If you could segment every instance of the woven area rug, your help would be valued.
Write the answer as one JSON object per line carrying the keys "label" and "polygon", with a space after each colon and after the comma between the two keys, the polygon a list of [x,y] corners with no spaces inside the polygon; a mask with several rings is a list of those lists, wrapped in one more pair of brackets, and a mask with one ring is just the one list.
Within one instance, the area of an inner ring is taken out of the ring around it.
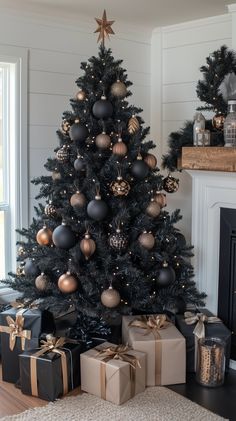
{"label": "woven area rug", "polygon": [[145,392],[138,395],[121,406],[117,406],[86,393],[73,397],[65,398],[54,403],[50,403],[44,407],[37,408],[26,411],[18,415],[1,418],[1,421],[37,421],[41,420],[54,421],[123,421],[197,421],[219,421],[224,419],[218,416],[176,393],[164,387],[153,387],[145,389]]}

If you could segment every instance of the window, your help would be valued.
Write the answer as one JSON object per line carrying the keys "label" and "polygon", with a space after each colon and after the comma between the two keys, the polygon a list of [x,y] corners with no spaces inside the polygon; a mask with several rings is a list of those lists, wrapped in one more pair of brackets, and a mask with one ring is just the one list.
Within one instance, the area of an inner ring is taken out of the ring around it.
{"label": "window", "polygon": [[[17,239],[16,228],[27,227],[28,223],[28,188],[27,165],[27,52],[25,49],[10,47],[5,47],[0,45],[0,279],[4,279],[9,271],[16,269],[16,244]],[[4,293],[4,286],[0,291],[1,296]]]}

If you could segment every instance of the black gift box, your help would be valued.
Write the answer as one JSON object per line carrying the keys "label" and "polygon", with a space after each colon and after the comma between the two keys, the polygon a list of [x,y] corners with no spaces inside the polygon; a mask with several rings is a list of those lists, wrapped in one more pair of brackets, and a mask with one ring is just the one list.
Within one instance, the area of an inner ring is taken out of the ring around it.
{"label": "black gift box", "polygon": [[68,337],[70,334],[70,329],[74,326],[76,325],[78,313],[73,305],[70,308],[56,316],[54,316],[55,332],[55,336],[60,337]]}
{"label": "black gift box", "polygon": [[[63,395],[63,382],[61,362],[61,355],[53,352],[48,352],[37,358],[36,365],[37,373],[38,397],[48,401],[53,401]],[[80,354],[84,352],[84,348],[80,343],[76,344],[72,343],[66,343],[59,349],[65,351],[67,364],[68,378],[68,391],[72,390],[80,385]],[[33,355],[39,351],[39,349],[26,351],[19,356],[21,380],[21,392],[28,395],[32,395],[31,388],[30,360]]]}
{"label": "black gift box", "polygon": [[[16,383],[19,379],[20,375],[19,362],[19,354],[23,352],[22,346],[21,337],[16,337],[15,345],[13,351],[10,350],[9,341],[10,337],[8,333],[0,332],[1,340],[2,368],[2,380],[13,383]],[[26,339],[25,344],[25,350],[30,349],[38,347],[39,343],[39,338],[42,331],[46,331],[50,332],[53,327],[53,322],[51,314],[48,312],[43,312],[37,309],[27,309],[23,311],[24,323],[24,329],[31,331],[31,340]],[[7,315],[8,316],[15,320],[16,318],[16,314],[22,310],[11,308],[1,313],[0,314],[0,326],[8,326],[6,319]]]}
{"label": "black gift box", "polygon": [[[185,320],[183,315],[176,315],[176,325],[177,327],[186,339],[186,364],[187,364],[186,368],[187,372],[195,372],[195,338],[193,332],[196,324],[188,325]],[[229,364],[231,348],[231,332],[224,324],[220,322],[221,323],[205,323],[205,337],[209,337],[220,338],[226,342],[226,348],[225,352],[226,360],[226,371],[229,367]],[[203,313],[209,317],[214,316],[211,312],[206,309],[199,309],[194,313]]]}

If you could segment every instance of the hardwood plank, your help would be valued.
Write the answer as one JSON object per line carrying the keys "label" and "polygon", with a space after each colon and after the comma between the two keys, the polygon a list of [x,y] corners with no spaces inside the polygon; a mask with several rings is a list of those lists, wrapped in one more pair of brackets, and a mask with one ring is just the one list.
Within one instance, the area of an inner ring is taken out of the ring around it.
{"label": "hardwood plank", "polygon": [[236,172],[236,148],[218,147],[182,147],[182,154],[181,165],[182,169],[205,170],[213,171]]}

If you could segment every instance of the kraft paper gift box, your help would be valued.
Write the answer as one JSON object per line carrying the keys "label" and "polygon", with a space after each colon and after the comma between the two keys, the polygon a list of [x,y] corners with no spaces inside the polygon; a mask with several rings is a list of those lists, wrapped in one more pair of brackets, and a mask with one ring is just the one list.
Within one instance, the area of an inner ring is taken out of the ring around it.
{"label": "kraft paper gift box", "polygon": [[[121,345],[115,345],[105,341],[105,343],[80,355],[81,365],[81,388],[82,390],[118,405],[122,404],[137,394],[145,390],[146,362],[146,355],[143,353],[128,349]],[[126,351],[120,357],[126,359],[124,354],[126,354],[128,361],[112,358],[120,352],[122,353],[122,350]],[[101,349],[103,352],[99,353]],[[109,355],[103,355],[107,353]]]}
{"label": "kraft paper gift box", "polygon": [[[146,385],[149,386],[185,383],[186,379],[186,348],[185,339],[183,336],[172,323],[167,321],[166,315],[158,315],[156,316],[123,316],[122,325],[122,335],[123,343],[127,344],[136,350],[146,353],[147,357]],[[139,325],[141,320],[143,328],[136,326],[131,326],[131,322],[135,324],[137,320]]]}
{"label": "kraft paper gift box", "polygon": [[48,401],[53,401],[80,385],[80,353],[85,351],[82,344],[75,341],[67,342],[71,340],[67,338],[50,338],[46,341],[42,341],[44,345],[40,348],[26,351],[19,356],[21,380],[21,391],[25,394],[35,396]]}
{"label": "kraft paper gift box", "polygon": [[231,349],[231,331],[216,317],[212,313],[206,309],[200,309],[194,313],[190,312],[185,312],[185,315],[176,315],[176,324],[179,329],[186,339],[186,360],[187,372],[195,372],[196,363],[197,359],[197,353],[198,349],[197,344],[199,338],[204,337],[214,337],[222,339],[226,342],[225,357],[226,355],[226,370],[229,366],[230,355]]}
{"label": "kraft paper gift box", "polygon": [[15,383],[20,379],[19,359],[19,355],[24,350],[38,347],[40,335],[43,330],[50,329],[53,327],[53,322],[51,314],[48,312],[43,312],[37,309],[19,309],[14,307],[0,313],[0,330],[2,354],[2,379],[8,382]]}

